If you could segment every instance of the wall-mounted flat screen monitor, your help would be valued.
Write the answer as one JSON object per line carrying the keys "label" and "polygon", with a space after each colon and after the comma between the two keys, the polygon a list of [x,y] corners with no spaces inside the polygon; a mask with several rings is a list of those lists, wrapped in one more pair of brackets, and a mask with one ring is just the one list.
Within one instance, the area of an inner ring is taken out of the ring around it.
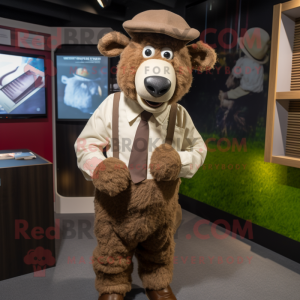
{"label": "wall-mounted flat screen monitor", "polygon": [[3,51],[0,48],[0,119],[26,118],[39,117],[46,117],[47,115],[45,83],[45,57],[28,54]]}
{"label": "wall-mounted flat screen monitor", "polygon": [[[84,47],[80,54],[72,54],[74,53],[64,54],[56,53],[56,106],[57,120],[88,120],[98,107],[109,94],[109,58],[94,53],[90,54],[88,51],[84,51]],[[95,50],[97,50],[95,45]]]}

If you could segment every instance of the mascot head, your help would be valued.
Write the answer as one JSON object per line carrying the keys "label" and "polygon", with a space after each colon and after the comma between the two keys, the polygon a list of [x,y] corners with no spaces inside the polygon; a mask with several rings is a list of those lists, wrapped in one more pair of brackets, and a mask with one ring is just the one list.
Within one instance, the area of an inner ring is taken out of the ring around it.
{"label": "mascot head", "polygon": [[124,22],[123,27],[129,35],[131,39],[118,32],[111,32],[107,34],[99,41],[98,48],[101,54],[109,57],[120,56],[120,60],[118,66],[117,79],[120,89],[124,92],[125,96],[139,103],[144,109],[152,113],[163,111],[167,106],[180,100],[190,89],[192,82],[192,70],[210,70],[215,65],[216,59],[216,52],[209,46],[200,41],[191,45],[187,45],[187,43],[199,37],[199,31],[190,27],[183,18],[176,14],[165,10],[148,10],[137,15],[131,20]]}

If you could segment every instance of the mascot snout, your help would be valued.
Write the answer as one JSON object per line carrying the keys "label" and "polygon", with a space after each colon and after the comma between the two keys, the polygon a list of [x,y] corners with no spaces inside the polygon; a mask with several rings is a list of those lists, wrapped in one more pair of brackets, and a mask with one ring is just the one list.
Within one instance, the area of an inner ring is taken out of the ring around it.
{"label": "mascot snout", "polygon": [[137,99],[140,105],[146,110],[150,112],[156,112],[163,111],[168,104],[168,102],[172,97],[174,93],[176,86],[176,74],[174,68],[171,63],[160,59],[148,59],[143,62],[138,68],[135,77],[135,83],[137,94]]}
{"label": "mascot snout", "polygon": [[144,83],[147,90],[153,97],[157,98],[162,96],[168,92],[171,87],[171,81],[168,79],[164,77],[160,76],[150,76],[145,78]]}

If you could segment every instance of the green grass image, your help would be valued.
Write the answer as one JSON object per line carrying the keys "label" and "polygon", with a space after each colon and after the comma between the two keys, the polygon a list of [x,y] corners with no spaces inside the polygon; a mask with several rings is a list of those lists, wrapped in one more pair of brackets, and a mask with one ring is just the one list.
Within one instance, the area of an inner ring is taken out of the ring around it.
{"label": "green grass image", "polygon": [[[231,148],[226,152],[218,151],[216,142],[209,143],[209,148],[217,150],[214,152],[208,152],[205,165],[201,167],[192,179],[182,179],[182,183],[180,193],[247,220],[285,236],[300,242],[300,169],[287,167],[275,164],[264,162],[264,127],[257,130],[256,137],[252,139],[247,139],[247,151],[242,150],[239,152],[236,148],[234,153]],[[215,135],[202,134],[203,139],[214,137],[218,140],[221,136]],[[226,148],[227,144],[223,141],[222,148]],[[232,142],[232,137],[227,138]],[[239,144],[242,140],[238,139]]]}

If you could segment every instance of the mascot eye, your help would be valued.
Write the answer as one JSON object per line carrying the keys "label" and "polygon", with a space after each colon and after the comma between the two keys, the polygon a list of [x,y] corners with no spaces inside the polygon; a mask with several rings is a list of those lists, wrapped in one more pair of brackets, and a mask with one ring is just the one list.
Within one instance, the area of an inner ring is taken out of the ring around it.
{"label": "mascot eye", "polygon": [[163,48],[161,52],[161,56],[166,59],[171,60],[173,57],[173,51],[169,48]]}
{"label": "mascot eye", "polygon": [[146,46],[143,50],[143,57],[145,58],[149,58],[153,56],[154,56],[155,52],[155,49],[151,46]]}

